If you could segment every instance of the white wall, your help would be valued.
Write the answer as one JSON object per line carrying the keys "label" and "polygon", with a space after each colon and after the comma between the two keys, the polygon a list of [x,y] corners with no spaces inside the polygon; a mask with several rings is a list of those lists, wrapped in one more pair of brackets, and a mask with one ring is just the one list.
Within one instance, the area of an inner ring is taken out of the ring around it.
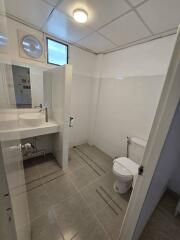
{"label": "white wall", "polygon": [[92,95],[93,89],[93,85],[96,78],[97,70],[96,64],[97,60],[97,55],[89,53],[76,47],[70,47],[70,63],[73,67],[72,85],[71,108],[71,113],[74,118],[74,125],[71,129],[71,134],[70,145],[72,146],[77,145],[88,142],[89,138],[89,130],[91,122],[90,123],[91,113]]}
{"label": "white wall", "polygon": [[154,117],[164,81],[170,59],[172,52],[175,36],[171,36],[128,48],[120,51],[103,55],[101,60],[100,79],[100,86],[96,116],[94,122],[94,129],[93,143],[113,157],[126,154],[126,136],[135,136],[148,139],[149,134]]}
{"label": "white wall", "polygon": [[180,152],[179,144],[180,140],[180,102],[178,105],[172,122],[162,150],[155,172],[153,176],[151,184],[149,189],[138,221],[133,239],[139,239],[139,237],[147,221],[154,210],[157,204],[168,185],[169,179],[173,176],[173,172],[177,168],[179,164]]}
{"label": "white wall", "polygon": [[149,134],[159,99],[164,80],[164,76],[149,76],[137,77],[133,76],[122,80],[113,78],[101,78],[101,86],[98,107],[97,113],[94,140],[95,138],[95,144],[99,147],[104,151],[113,157],[118,156],[126,155],[126,136],[137,136],[143,139],[148,139]]}
{"label": "white wall", "polygon": [[125,77],[130,76],[143,76],[162,75],[166,75],[167,69],[170,59],[175,41],[175,35],[167,37],[161,38],[156,40],[124,49],[125,50],[118,51],[104,55],[101,71],[101,77],[117,77],[121,76]]}
{"label": "white wall", "polygon": [[73,74],[72,85],[72,92],[71,103],[72,101],[71,108],[71,113],[74,118],[74,125],[72,129],[71,127],[71,138],[70,142],[71,146],[82,144],[88,142],[89,136],[89,131],[91,112],[90,110],[91,106],[92,84],[92,82],[95,80],[91,77],[84,76],[77,74]]}

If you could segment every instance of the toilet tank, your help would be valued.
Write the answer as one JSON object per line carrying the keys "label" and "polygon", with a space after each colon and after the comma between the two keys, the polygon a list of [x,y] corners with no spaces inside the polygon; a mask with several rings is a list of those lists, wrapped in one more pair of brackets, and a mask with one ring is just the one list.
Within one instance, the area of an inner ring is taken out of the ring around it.
{"label": "toilet tank", "polygon": [[143,157],[145,150],[147,142],[147,141],[137,137],[132,137],[130,138],[129,147],[129,158],[134,161],[140,165],[143,159]]}

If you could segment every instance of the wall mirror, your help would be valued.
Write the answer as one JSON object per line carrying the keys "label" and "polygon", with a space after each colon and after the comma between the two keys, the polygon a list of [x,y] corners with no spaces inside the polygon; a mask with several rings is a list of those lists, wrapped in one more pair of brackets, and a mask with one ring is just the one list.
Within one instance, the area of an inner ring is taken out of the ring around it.
{"label": "wall mirror", "polygon": [[16,104],[17,109],[18,108],[33,108],[39,106],[44,103],[44,97],[43,76],[43,71],[37,68],[24,66],[14,65],[12,65],[12,71],[14,88]]}

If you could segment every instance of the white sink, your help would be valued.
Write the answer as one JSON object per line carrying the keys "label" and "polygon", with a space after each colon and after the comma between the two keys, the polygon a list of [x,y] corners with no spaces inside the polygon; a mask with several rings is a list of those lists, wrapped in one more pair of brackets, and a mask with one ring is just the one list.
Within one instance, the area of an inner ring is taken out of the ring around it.
{"label": "white sink", "polygon": [[40,113],[23,113],[25,114],[21,114],[19,115],[20,125],[27,127],[37,127],[43,124],[44,122],[45,124],[45,118],[44,114]]}

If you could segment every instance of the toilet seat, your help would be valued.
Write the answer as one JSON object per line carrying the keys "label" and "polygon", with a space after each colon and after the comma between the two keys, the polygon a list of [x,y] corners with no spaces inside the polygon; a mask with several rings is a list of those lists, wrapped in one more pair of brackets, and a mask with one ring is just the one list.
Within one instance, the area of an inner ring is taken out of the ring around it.
{"label": "toilet seat", "polygon": [[[135,162],[128,158],[124,157],[121,157],[114,160],[113,171],[114,169],[114,166],[116,166],[116,170],[114,171],[117,171],[118,172],[119,170],[119,175],[121,175],[121,171],[123,173],[121,170],[121,166],[127,170],[126,174],[127,173],[128,175],[128,171],[132,176],[136,176],[138,173],[138,171],[139,165]],[[117,168],[117,166],[119,163],[119,168]]]}
{"label": "toilet seat", "polygon": [[123,178],[125,180],[131,180],[133,177],[131,172],[125,167],[120,163],[118,162],[114,162],[113,167],[113,171],[116,176],[121,176],[121,178]]}

